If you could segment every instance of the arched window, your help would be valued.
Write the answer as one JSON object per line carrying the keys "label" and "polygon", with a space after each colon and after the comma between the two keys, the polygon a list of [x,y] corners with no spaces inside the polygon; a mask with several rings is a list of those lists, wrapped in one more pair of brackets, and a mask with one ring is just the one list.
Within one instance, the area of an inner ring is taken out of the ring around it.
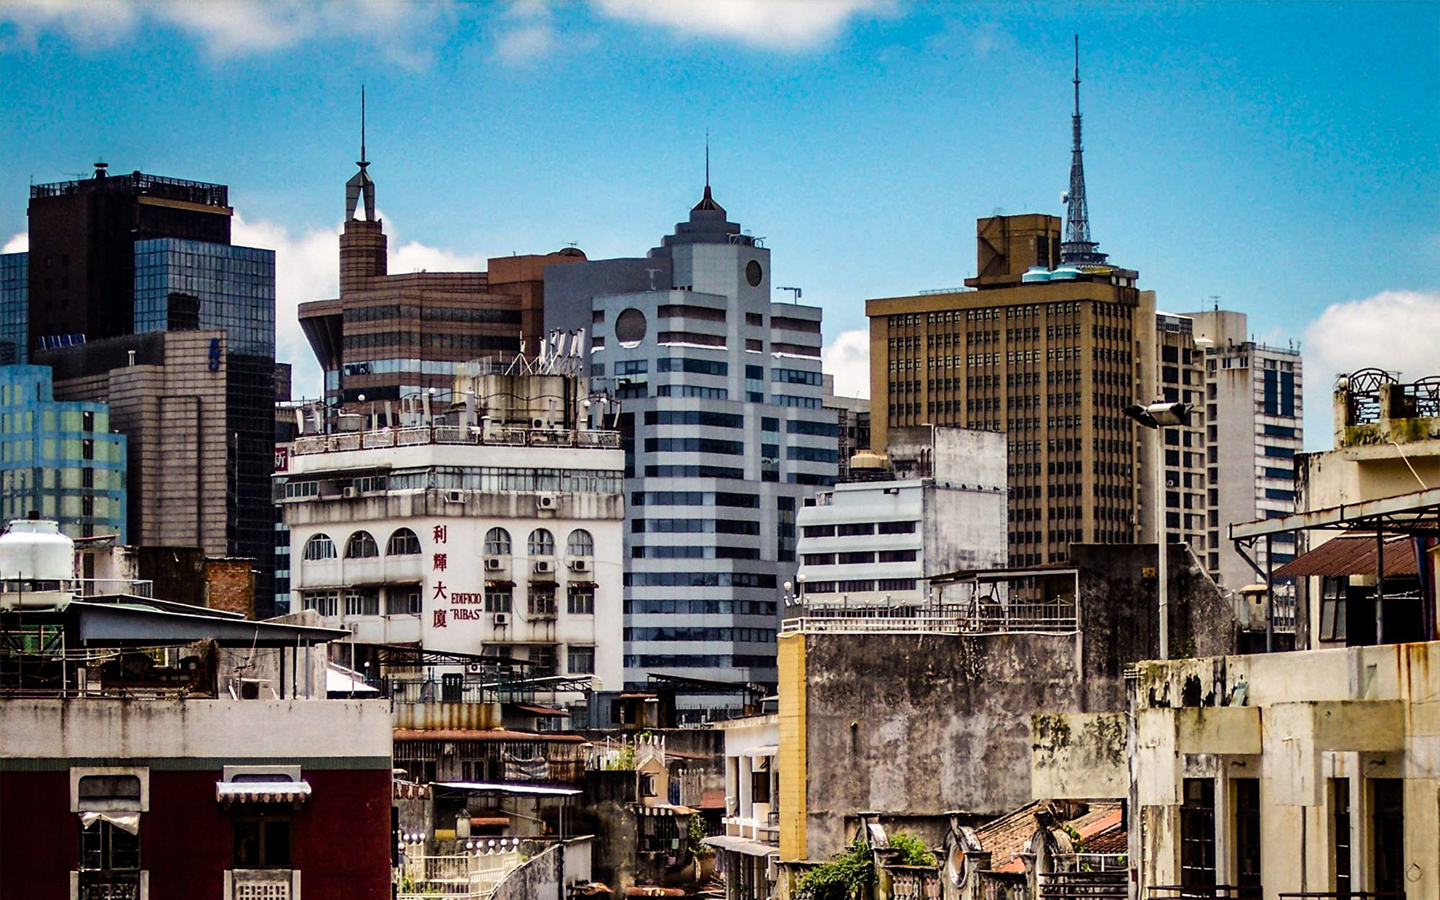
{"label": "arched window", "polygon": [[530,556],[553,556],[555,551],[555,544],[553,535],[548,529],[540,528],[531,532],[528,541],[528,552]]}
{"label": "arched window", "polygon": [[387,555],[395,556],[404,555],[417,555],[422,551],[417,534],[408,528],[401,528],[393,532],[387,543]]}
{"label": "arched window", "polygon": [[372,535],[365,531],[357,531],[351,535],[347,542],[345,550],[345,558],[350,559],[378,557],[379,553],[377,544]]}
{"label": "arched window", "polygon": [[335,546],[328,535],[321,533],[314,535],[306,542],[303,553],[303,559],[309,561],[334,559],[337,555]]}
{"label": "arched window", "polygon": [[511,537],[505,529],[497,527],[489,529],[485,536],[484,547],[484,556],[508,556],[512,553]]}
{"label": "arched window", "polygon": [[584,529],[576,529],[570,533],[567,545],[567,556],[572,557],[589,557],[594,555],[594,540],[590,532]]}

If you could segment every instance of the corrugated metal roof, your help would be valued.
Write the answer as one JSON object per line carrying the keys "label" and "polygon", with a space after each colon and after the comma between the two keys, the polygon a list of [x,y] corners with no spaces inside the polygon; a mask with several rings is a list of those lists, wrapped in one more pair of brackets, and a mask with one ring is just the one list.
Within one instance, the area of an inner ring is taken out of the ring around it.
{"label": "corrugated metal roof", "polygon": [[394,729],[393,734],[394,741],[431,741],[435,740],[464,741],[534,741],[564,743],[585,743],[586,739],[578,735],[568,734],[522,732],[499,729],[486,730],[476,729],[445,729],[431,730],[409,729]]}
{"label": "corrugated metal roof", "polygon": [[[1376,571],[1376,539],[1372,536],[1334,538],[1275,570],[1274,577],[1375,575]],[[1418,575],[1415,557],[1407,537],[1389,538],[1385,543],[1385,576]]]}

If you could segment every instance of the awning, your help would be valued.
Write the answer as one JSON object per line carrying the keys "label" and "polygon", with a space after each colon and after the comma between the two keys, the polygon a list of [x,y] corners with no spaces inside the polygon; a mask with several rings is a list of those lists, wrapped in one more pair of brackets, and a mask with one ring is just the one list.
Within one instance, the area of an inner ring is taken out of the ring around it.
{"label": "awning", "polygon": [[[1374,536],[1346,536],[1332,539],[1276,569],[1273,576],[1280,578],[1311,576],[1345,576],[1374,575],[1377,569],[1376,552],[1376,540]],[[1408,537],[1386,539],[1384,547],[1385,576],[1418,575],[1415,556]]]}
{"label": "awning", "polygon": [[301,802],[313,792],[308,782],[302,780],[297,782],[284,781],[266,782],[216,782],[216,801],[233,802]]}
{"label": "awning", "polygon": [[332,694],[340,693],[347,694],[351,693],[360,694],[379,694],[378,690],[361,680],[359,673],[334,663],[330,663],[327,667],[326,684],[327,693]]}
{"label": "awning", "polygon": [[539,796],[573,796],[582,793],[580,789],[474,782],[437,782],[432,785],[436,787],[482,793],[494,793]]}
{"label": "awning", "polygon": [[756,857],[763,857],[779,853],[778,846],[736,836],[712,836],[704,839],[701,843],[719,849]]}
{"label": "awning", "polygon": [[642,815],[652,816],[667,815],[681,816],[694,815],[697,811],[689,807],[664,803],[637,805],[636,810]]}
{"label": "awning", "polygon": [[739,755],[747,757],[772,757],[778,755],[778,745],[766,745],[748,749]]}

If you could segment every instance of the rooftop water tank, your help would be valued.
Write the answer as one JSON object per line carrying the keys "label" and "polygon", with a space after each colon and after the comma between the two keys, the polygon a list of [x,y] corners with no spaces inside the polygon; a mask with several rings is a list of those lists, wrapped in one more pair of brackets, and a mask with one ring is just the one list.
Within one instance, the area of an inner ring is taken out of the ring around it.
{"label": "rooftop water tank", "polygon": [[56,521],[40,519],[12,520],[8,529],[0,538],[0,579],[7,580],[23,579],[27,581],[68,581],[74,577],[74,543],[70,538],[60,532]]}
{"label": "rooftop water tank", "polygon": [[1022,283],[1039,282],[1045,282],[1051,280],[1052,274],[1050,270],[1043,267],[1036,266],[1029,269],[1022,275]]}

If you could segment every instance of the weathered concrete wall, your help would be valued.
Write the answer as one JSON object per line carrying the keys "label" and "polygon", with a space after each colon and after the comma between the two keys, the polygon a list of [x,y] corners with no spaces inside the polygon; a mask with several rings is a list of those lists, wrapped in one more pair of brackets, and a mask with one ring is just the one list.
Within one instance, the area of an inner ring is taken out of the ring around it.
{"label": "weathered concrete wall", "polygon": [[[942,842],[946,810],[960,810],[980,817],[998,815],[1031,801],[1032,713],[1122,712],[1125,707],[1124,668],[1158,653],[1158,615],[1155,585],[1142,571],[1155,563],[1155,546],[1075,546],[1071,554],[1080,572],[1080,633],[979,635],[811,633],[781,640],[781,766],[782,858],[824,859],[842,849],[854,828],[856,811],[878,810],[884,823],[914,829],[933,846]],[[1174,655],[1233,651],[1238,632],[1232,608],[1182,544],[1171,546],[1171,648]],[[795,761],[796,736],[787,730],[787,714],[803,717],[803,767],[796,777],[807,780],[801,810],[787,791]],[[793,701],[792,679],[786,679],[787,648],[795,655],[805,690]],[[797,812],[806,822],[803,842],[785,828]]]}
{"label": "weathered concrete wall", "polygon": [[496,887],[491,896],[492,900],[565,900],[565,845],[555,844],[509,873]]}

